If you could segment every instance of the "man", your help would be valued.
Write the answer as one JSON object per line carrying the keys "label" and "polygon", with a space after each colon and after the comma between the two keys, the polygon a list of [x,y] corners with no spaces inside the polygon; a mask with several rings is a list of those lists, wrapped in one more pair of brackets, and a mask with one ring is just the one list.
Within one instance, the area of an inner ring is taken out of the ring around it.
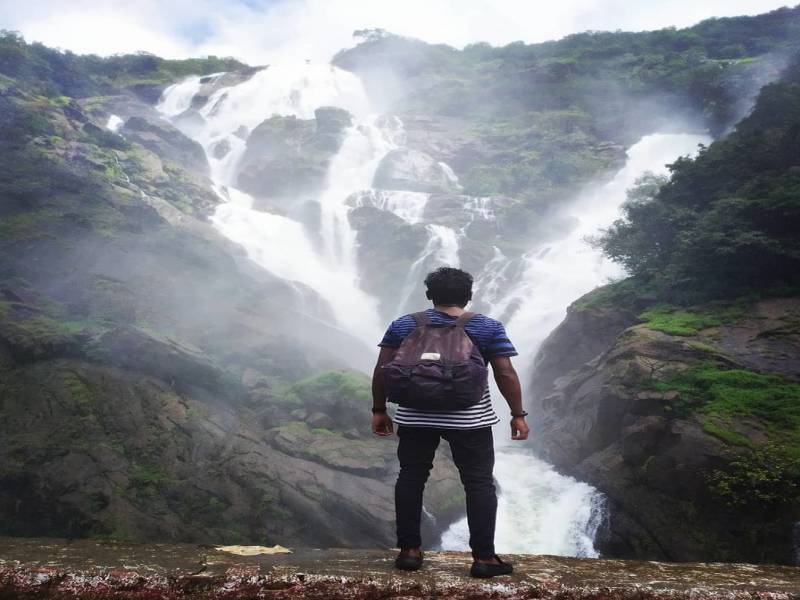
{"label": "man", "polygon": [[[475,577],[488,577],[512,573],[512,565],[503,561],[495,554],[494,545],[497,500],[493,477],[494,455],[492,428],[500,420],[493,409],[487,385],[480,402],[466,409],[451,411],[432,411],[398,406],[396,415],[400,469],[395,488],[397,543],[400,551],[394,564],[400,569],[417,570],[422,564],[420,526],[423,492],[440,438],[448,441],[466,493],[467,516],[473,560],[470,574]],[[509,358],[517,354],[501,323],[484,315],[478,314],[464,324],[464,329],[492,369],[495,380],[511,411],[511,440],[526,440],[529,430],[523,409],[520,382]],[[471,299],[473,278],[469,273],[456,268],[442,267],[426,276],[427,297],[434,305],[424,312],[431,323],[454,323]],[[372,379],[373,406],[372,429],[378,435],[391,436],[395,426],[386,411],[387,395],[381,367],[391,361],[402,341],[418,324],[410,313],[393,321],[379,344],[381,348]]]}

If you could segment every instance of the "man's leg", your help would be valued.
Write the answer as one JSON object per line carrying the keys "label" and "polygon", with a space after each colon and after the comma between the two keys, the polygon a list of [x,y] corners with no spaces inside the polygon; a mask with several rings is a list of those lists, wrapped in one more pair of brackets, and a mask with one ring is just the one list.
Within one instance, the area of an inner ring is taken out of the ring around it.
{"label": "man's leg", "polygon": [[407,426],[399,425],[397,429],[399,440],[397,451],[400,467],[395,489],[397,544],[400,549],[417,548],[421,547],[420,525],[424,487],[433,464],[433,460],[440,437],[440,431],[435,428]]}
{"label": "man's leg", "polygon": [[493,478],[494,456],[493,436],[491,426],[471,429],[448,429],[444,435],[450,444],[454,462],[458,469],[466,494],[467,517],[470,534],[469,542],[472,552],[473,558],[496,562],[494,544],[497,504],[496,491]]}

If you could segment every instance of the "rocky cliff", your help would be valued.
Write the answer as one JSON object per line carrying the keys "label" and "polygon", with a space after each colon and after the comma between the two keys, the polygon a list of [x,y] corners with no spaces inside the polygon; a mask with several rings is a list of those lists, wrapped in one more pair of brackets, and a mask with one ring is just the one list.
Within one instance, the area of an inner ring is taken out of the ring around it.
{"label": "rocky cliff", "polygon": [[[310,288],[276,278],[249,261],[242,250],[218,234],[207,219],[221,199],[211,188],[203,149],[163,119],[140,94],[166,84],[126,80],[122,66],[115,71],[115,83],[67,64],[55,71],[31,72],[70,57],[6,36],[3,70],[16,76],[0,76],[0,439],[0,532],[17,535],[105,536],[113,539],[251,542],[302,540],[306,544],[357,546],[393,543],[394,440],[375,440],[369,429],[369,382],[365,376],[340,369],[371,362],[373,351],[331,324],[329,307]],[[438,461],[427,502],[443,527],[460,512],[464,496],[451,461],[444,454]],[[335,143],[341,111],[321,111],[315,141]],[[253,72],[244,68],[227,78],[247,78]],[[434,538],[436,526],[426,521],[426,536]],[[220,66],[194,63],[201,72]]]}
{"label": "rocky cliff", "polygon": [[682,309],[653,303],[654,298],[629,292],[623,284],[595,290],[572,305],[564,322],[550,335],[539,352],[533,372],[532,439],[537,451],[560,469],[596,486],[607,498],[608,520],[597,542],[602,552],[613,555],[686,560],[737,560],[797,562],[797,522],[800,516],[800,373],[798,369],[800,299],[793,296],[700,305]]}

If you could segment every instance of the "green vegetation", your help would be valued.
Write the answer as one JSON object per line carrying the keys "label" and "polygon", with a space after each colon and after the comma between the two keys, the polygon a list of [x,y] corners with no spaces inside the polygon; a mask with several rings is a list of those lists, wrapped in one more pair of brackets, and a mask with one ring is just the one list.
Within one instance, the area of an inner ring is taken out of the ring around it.
{"label": "green vegetation", "polygon": [[[647,32],[584,32],[555,41],[533,44],[517,42],[498,48],[485,43],[471,44],[460,50],[441,44],[434,45],[376,30],[357,31],[358,47],[337,53],[334,63],[362,74],[368,89],[399,113],[435,115],[458,118],[474,125],[469,131],[470,153],[461,153],[453,164],[468,195],[506,195],[523,199],[535,212],[569,197],[583,184],[619,163],[621,148],[677,119],[699,120],[718,135],[742,116],[742,99],[761,86],[775,70],[776,55],[800,49],[800,9],[785,8],[754,17],[709,20],[685,29],[670,28]],[[394,95],[387,97],[385,71],[397,78]]]}
{"label": "green vegetation", "polygon": [[304,407],[310,410],[317,409],[322,409],[331,414],[339,412],[346,414],[365,410],[371,401],[371,382],[369,378],[361,373],[346,371],[328,371],[298,381],[287,385],[277,392],[276,399],[279,403],[291,406]]}
{"label": "green vegetation", "polygon": [[644,312],[638,317],[648,324],[646,325],[651,329],[664,332],[671,335],[688,336],[694,335],[703,329],[709,328],[736,321],[745,315],[745,307],[739,302],[738,304],[718,307],[715,312],[713,305],[706,305],[697,311],[683,310],[675,306],[662,304],[654,306]]}
{"label": "green vegetation", "polygon": [[710,491],[730,508],[768,514],[795,504],[800,490],[800,385],[779,375],[722,367],[710,360],[657,381],[652,387],[662,391],[676,391],[680,394],[669,406],[673,414],[683,418],[696,417],[706,432],[718,438],[736,450],[736,455],[725,467],[714,469],[706,474]]}
{"label": "green vegetation", "polygon": [[777,287],[797,287],[800,282],[800,238],[796,235],[800,222],[800,55],[786,70],[782,79],[761,89],[754,111],[739,123],[732,134],[701,149],[696,159],[682,158],[671,165],[672,179],[655,186],[649,180],[633,191],[624,207],[624,218],[616,222],[598,241],[606,255],[622,264],[631,274],[658,287],[661,297],[683,304],[704,299],[730,297]]}
{"label": "green vegetation", "polygon": [[132,467],[130,478],[130,482],[132,486],[142,489],[150,487],[158,487],[164,484],[170,480],[168,474],[159,466],[137,464]]}
{"label": "green vegetation", "polygon": [[[12,31],[0,30],[0,74],[23,83],[40,94],[51,97],[58,103],[67,104],[67,98],[115,94],[120,88],[141,85],[163,85],[192,74],[202,75],[242,68],[246,66],[234,59],[211,56],[202,59],[168,60],[146,53],[113,56],[104,58],[94,55],[77,55],[69,51],[61,51],[49,48],[39,43],[27,44],[19,34]],[[5,78],[0,83],[5,86]]]}
{"label": "green vegetation", "polygon": [[781,375],[759,373],[747,370],[724,368],[713,362],[709,361],[692,368],[673,374],[654,383],[654,388],[663,391],[678,391],[680,395],[672,410],[679,416],[698,415],[706,431],[730,443],[752,447],[753,442],[740,433],[729,428],[734,419],[749,418],[759,425],[771,440],[782,443],[792,456],[800,461],[800,384],[792,382]]}
{"label": "green vegetation", "polygon": [[726,470],[718,469],[709,474],[708,479],[712,492],[719,497],[730,507],[760,513],[767,513],[792,505],[800,494],[800,460],[791,454],[785,446],[769,443],[751,452],[744,453],[732,460]]}
{"label": "green vegetation", "polygon": [[636,307],[652,299],[653,291],[646,284],[635,277],[630,277],[617,282],[599,287],[576,300],[571,308],[578,311],[589,310],[602,310],[607,309],[633,311],[637,312],[642,309]]}

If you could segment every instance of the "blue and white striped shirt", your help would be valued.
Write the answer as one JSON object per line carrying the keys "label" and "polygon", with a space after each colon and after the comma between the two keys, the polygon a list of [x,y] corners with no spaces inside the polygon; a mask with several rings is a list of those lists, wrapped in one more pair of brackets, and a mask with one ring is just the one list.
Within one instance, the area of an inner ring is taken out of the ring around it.
{"label": "blue and white striped shirt", "polygon": [[[465,429],[489,426],[499,423],[499,419],[492,407],[488,384],[482,400],[474,406],[467,409],[448,411],[428,411],[398,406],[394,419],[396,423],[406,426],[422,426]],[[466,323],[465,330],[477,345],[487,365],[491,358],[499,356],[515,357],[518,353],[509,339],[502,323],[482,314],[478,314]],[[378,346],[395,348],[399,347],[403,339],[414,330],[417,325],[412,315],[408,314],[393,321],[388,328]],[[452,323],[458,317],[430,308],[425,311],[432,323]]]}

